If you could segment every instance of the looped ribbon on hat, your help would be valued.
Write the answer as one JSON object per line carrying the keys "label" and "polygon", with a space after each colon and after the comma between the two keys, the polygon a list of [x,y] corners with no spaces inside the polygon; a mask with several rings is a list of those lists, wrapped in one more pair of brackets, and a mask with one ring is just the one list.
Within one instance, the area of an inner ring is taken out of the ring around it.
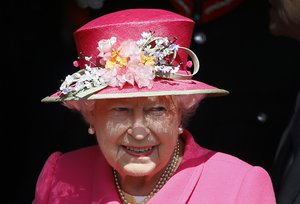
{"label": "looped ribbon on hat", "polygon": [[171,74],[170,77],[170,78],[175,79],[191,79],[193,75],[194,76],[199,71],[200,65],[198,58],[195,53],[191,50],[187,48],[183,47],[179,47],[179,49],[181,49],[185,51],[190,57],[193,63],[193,70],[192,74],[186,74],[188,75],[176,73],[175,74]]}

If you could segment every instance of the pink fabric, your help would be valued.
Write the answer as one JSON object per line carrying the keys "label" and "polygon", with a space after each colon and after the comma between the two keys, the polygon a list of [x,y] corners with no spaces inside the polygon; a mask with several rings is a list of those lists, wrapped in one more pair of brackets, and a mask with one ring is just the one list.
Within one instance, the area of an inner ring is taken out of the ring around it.
{"label": "pink fabric", "polygon": [[[82,55],[87,57],[91,57],[92,65],[100,66],[98,44],[99,40],[109,39],[112,37],[117,37],[117,44],[127,40],[132,40],[136,41],[142,38],[141,33],[152,31],[156,37],[168,37],[172,40],[176,39],[176,44],[181,47],[189,48],[193,32],[195,22],[189,18],[167,10],[157,9],[144,9],[129,9],[113,12],[99,17],[89,22],[74,32],[74,37],[76,45],[78,56],[80,56],[79,63],[81,69],[85,68],[85,64],[89,64]],[[96,93],[92,93],[80,99],[125,98],[127,93],[132,94],[128,97],[139,97],[172,95],[195,94],[226,95],[227,91],[190,79],[183,80],[175,79],[164,79],[156,78],[153,82],[153,87],[146,88],[138,88],[136,83],[133,86],[128,83],[122,88],[109,86],[104,88]],[[173,64],[182,64],[178,73],[185,73],[192,71],[187,69],[186,64],[188,59],[188,55],[186,51],[179,48]],[[60,91],[51,95],[46,101],[59,101],[63,95]]]}
{"label": "pink fabric", "polygon": [[[183,159],[175,174],[167,183],[149,202],[149,204],[166,203],[182,204],[186,203],[193,204],[249,204],[275,204],[275,198],[271,181],[267,172],[262,168],[252,166],[232,156],[225,154],[208,150],[197,145],[189,133],[186,130],[183,135],[186,143]],[[115,187],[111,168],[106,162],[97,146],[94,146],[63,154],[57,152],[52,154],[47,161],[39,177],[36,187],[36,192],[33,204],[87,204],[120,203],[120,201]]]}
{"label": "pink fabric", "polygon": [[[127,84],[123,87],[122,88],[118,87],[108,87],[97,92],[95,94],[105,95],[107,99],[111,95],[112,98],[116,98],[121,97],[117,95],[119,94],[123,94],[122,95],[129,93],[135,93],[136,95],[145,93],[150,95],[154,93],[154,92],[158,93],[162,92],[163,94],[160,95],[176,95],[176,92],[181,93],[184,91],[186,92],[191,91],[197,91],[202,90],[204,94],[207,93],[213,93],[218,92],[219,89],[217,88],[204,83],[193,80],[181,80],[175,79],[177,80],[167,79],[158,79],[160,80],[155,79],[153,83],[153,87],[150,89],[146,87],[140,88]],[[50,96],[54,98],[59,98],[61,94],[60,90],[54,94]]]}
{"label": "pink fabric", "polygon": [[[81,27],[74,33],[74,37],[79,57],[82,51],[87,56],[93,56],[94,60],[97,56],[99,51],[96,48],[99,40],[105,39],[109,39],[114,36],[120,42],[130,39],[135,41],[141,38],[141,34],[144,32],[154,31],[156,36],[166,37],[170,34],[170,38],[177,37],[176,45],[189,48],[194,26],[194,21],[186,17],[170,11],[158,9],[128,9],[107,14],[95,19]],[[187,55],[184,51],[179,51],[178,56],[180,56],[182,62],[186,63]],[[84,68],[84,63],[80,63],[81,68]]]}

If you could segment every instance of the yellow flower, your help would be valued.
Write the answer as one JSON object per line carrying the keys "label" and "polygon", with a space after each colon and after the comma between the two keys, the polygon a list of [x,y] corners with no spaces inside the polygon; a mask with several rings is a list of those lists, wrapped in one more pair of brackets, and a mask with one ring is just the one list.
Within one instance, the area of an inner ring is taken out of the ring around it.
{"label": "yellow flower", "polygon": [[126,67],[127,65],[127,58],[125,57],[121,57],[119,56],[117,60],[119,65],[122,67]]}
{"label": "yellow flower", "polygon": [[154,61],[155,57],[153,56],[145,56],[143,51],[141,54],[141,62],[145,65],[152,65],[153,66],[155,62]]}
{"label": "yellow flower", "polygon": [[105,68],[111,69],[112,68],[116,65],[118,64],[121,67],[126,67],[127,65],[127,58],[125,57],[119,56],[119,54],[120,50],[117,50],[113,49],[111,55],[111,59],[106,61]]}
{"label": "yellow flower", "polygon": [[109,69],[113,68],[116,64],[116,62],[115,61],[107,60],[105,66],[105,68]]}

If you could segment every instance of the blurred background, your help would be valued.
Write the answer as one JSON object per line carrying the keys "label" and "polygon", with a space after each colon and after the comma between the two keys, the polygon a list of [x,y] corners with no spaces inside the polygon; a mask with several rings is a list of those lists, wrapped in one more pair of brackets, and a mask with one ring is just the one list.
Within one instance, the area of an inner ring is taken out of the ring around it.
{"label": "blurred background", "polygon": [[95,143],[95,138],[87,133],[88,127],[80,116],[57,103],[40,103],[42,98],[56,91],[67,74],[77,71],[72,64],[77,55],[72,33],[91,19],[113,11],[129,8],[160,8],[176,12],[191,18],[195,21],[195,29],[191,47],[198,55],[201,65],[200,70],[195,79],[231,91],[229,96],[214,98],[208,98],[203,101],[188,128],[194,135],[197,142],[204,147],[234,155],[253,165],[260,165],[270,172],[275,152],[281,135],[290,118],[300,83],[299,77],[300,61],[300,43],[283,37],[273,37],[268,28],[268,13],[269,5],[267,0],[157,0],[147,1],[129,0],[125,1],[117,0],[83,0],[43,1],[31,0],[24,2],[11,1],[5,8],[6,19],[9,23],[4,26],[4,43],[10,60],[4,60],[9,66],[9,77],[4,77],[4,85],[13,96],[12,101],[14,112],[8,110],[12,118],[9,126],[6,127],[9,131],[15,156],[9,161],[16,172],[13,177],[14,198],[18,204],[30,204],[33,200],[36,181],[45,161],[52,152],[57,151],[65,152]]}

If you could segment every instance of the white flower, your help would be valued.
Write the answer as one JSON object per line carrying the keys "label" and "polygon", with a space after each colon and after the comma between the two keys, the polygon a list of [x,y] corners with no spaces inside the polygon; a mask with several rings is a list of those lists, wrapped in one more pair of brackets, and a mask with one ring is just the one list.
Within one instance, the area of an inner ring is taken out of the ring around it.
{"label": "white flower", "polygon": [[86,61],[90,61],[92,57],[86,57],[88,56],[84,57],[84,58]]}
{"label": "white flower", "polygon": [[148,41],[145,39],[140,39],[135,43],[140,47],[144,46],[144,44]]}
{"label": "white flower", "polygon": [[144,38],[147,39],[151,37],[152,35],[152,33],[150,32],[144,32],[140,35]]}
{"label": "white flower", "polygon": [[[86,62],[85,68],[72,75],[68,75],[60,87],[60,91],[64,94],[75,94],[97,86],[106,85],[114,87],[123,87],[126,83],[133,86],[136,85],[140,88],[144,87],[151,88],[153,85],[153,80],[156,76],[163,77],[170,77],[171,73],[175,73],[179,70],[180,65],[173,66],[170,61],[179,48],[179,46],[170,41],[168,37],[153,37],[154,32],[144,32],[141,34],[142,38],[136,41],[128,40],[118,43],[118,47],[116,46],[117,38],[112,36],[110,39],[103,39],[98,42],[97,48],[99,52],[95,63],[92,59],[92,57],[83,56]],[[111,66],[106,66],[107,62],[113,65]],[[152,62],[146,65],[145,61]]]}
{"label": "white flower", "polygon": [[74,80],[73,76],[69,75],[68,75],[65,80],[66,84],[67,85],[68,85],[72,84]]}
{"label": "white flower", "polygon": [[178,51],[179,47],[180,46],[176,44],[172,44],[169,46],[169,50],[173,50]]}
{"label": "white flower", "polygon": [[100,40],[98,43],[98,50],[101,52],[99,53],[105,52],[109,52],[114,44],[115,44],[117,39],[115,38],[117,37],[112,37],[109,39]]}

